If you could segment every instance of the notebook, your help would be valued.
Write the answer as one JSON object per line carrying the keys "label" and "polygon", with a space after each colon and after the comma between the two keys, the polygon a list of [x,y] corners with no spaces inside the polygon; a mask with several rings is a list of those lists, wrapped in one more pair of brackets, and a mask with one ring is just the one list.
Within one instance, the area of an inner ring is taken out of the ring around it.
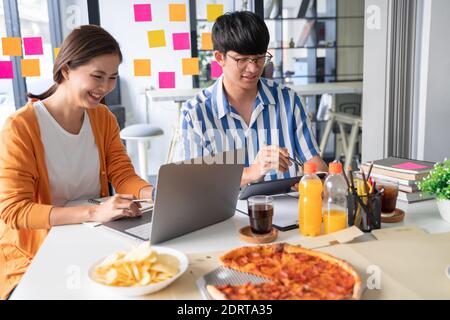
{"label": "notebook", "polygon": [[[393,157],[388,158],[374,161],[373,164],[372,173],[375,174],[383,175],[395,178],[407,180],[417,181],[425,178],[434,167],[435,163],[434,162],[422,161],[410,159],[399,158]],[[367,173],[370,167],[370,163],[361,164],[361,168]]]}

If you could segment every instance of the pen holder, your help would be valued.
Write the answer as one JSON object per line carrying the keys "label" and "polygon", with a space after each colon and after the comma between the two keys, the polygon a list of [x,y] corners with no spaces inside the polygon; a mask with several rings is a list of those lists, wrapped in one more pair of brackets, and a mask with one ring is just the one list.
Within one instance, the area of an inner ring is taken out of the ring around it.
{"label": "pen holder", "polygon": [[348,208],[348,220],[349,226],[357,226],[361,231],[366,232],[370,232],[373,230],[381,228],[381,201],[382,193],[377,190],[376,193],[364,196],[362,195],[357,195],[356,193],[348,194],[347,198]]}

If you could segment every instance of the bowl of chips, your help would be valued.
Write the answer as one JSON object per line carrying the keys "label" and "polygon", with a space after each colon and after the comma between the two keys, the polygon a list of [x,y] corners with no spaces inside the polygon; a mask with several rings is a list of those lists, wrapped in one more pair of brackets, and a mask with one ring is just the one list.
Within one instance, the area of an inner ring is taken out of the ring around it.
{"label": "bowl of chips", "polygon": [[88,272],[89,278],[94,284],[117,294],[125,296],[141,296],[156,292],[166,287],[182,275],[187,270],[188,262],[186,255],[176,250],[168,248],[154,246],[150,247],[147,242],[127,252],[116,252],[98,261],[92,265]]}

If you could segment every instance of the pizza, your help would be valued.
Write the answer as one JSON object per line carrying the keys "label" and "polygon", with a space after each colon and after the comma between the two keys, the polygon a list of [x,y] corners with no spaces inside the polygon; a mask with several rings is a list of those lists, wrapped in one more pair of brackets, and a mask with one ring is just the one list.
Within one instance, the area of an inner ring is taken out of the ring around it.
{"label": "pizza", "polygon": [[227,300],[300,300],[320,299],[327,300],[350,299],[360,299],[362,292],[362,284],[360,276],[351,265],[340,259],[321,252],[283,243],[278,244],[237,248],[220,257],[220,263],[224,266],[239,271],[266,278],[268,282],[258,283],[247,282],[241,285],[226,285],[218,286],[208,285],[207,290],[214,299]]}

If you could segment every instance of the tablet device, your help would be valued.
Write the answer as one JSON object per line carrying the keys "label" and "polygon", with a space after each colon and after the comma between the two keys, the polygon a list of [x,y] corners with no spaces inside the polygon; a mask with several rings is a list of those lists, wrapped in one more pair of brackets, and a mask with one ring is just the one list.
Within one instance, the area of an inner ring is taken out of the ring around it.
{"label": "tablet device", "polygon": [[[254,183],[249,184],[242,189],[239,196],[239,200],[245,200],[252,196],[257,195],[270,195],[290,193],[293,186],[299,182],[302,176],[296,177],[269,181],[265,181]],[[327,174],[321,172],[316,175],[322,180]]]}

